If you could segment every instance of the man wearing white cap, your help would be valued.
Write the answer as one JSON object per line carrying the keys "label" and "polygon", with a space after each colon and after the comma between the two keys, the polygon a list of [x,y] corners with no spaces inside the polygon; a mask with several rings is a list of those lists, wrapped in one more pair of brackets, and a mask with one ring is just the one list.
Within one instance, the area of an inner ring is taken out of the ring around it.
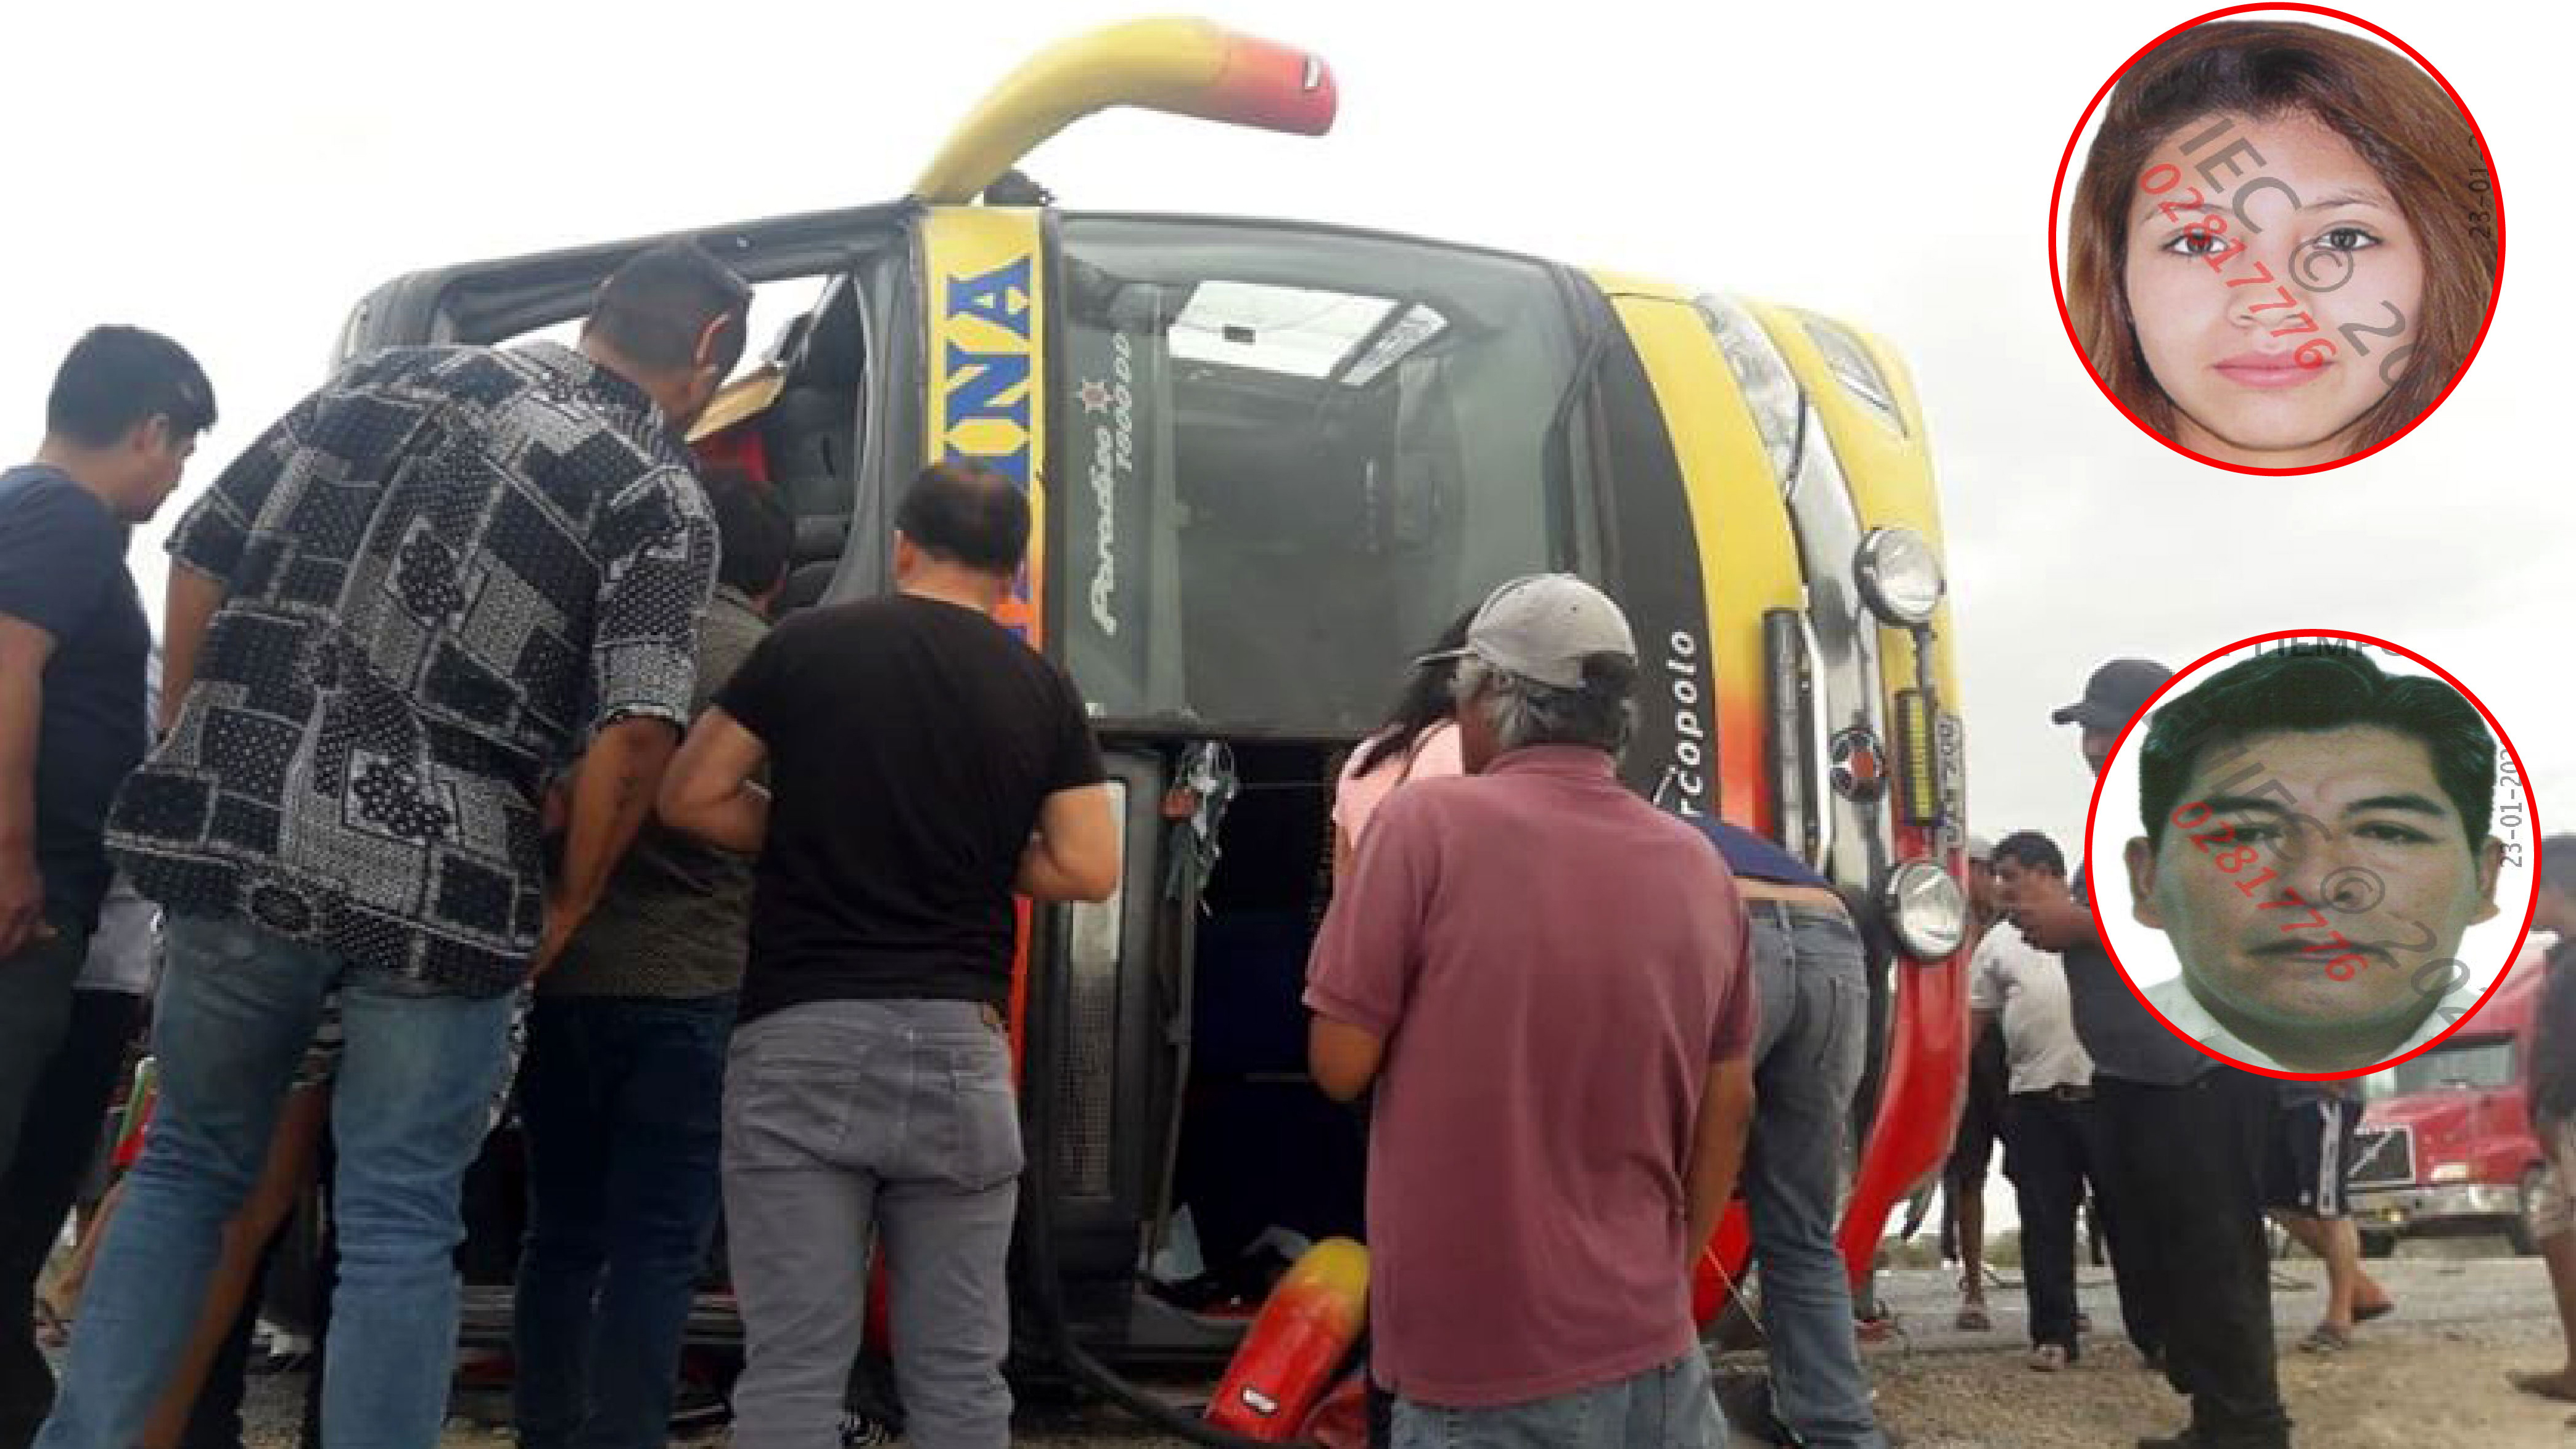
{"label": "man wearing white cap", "polygon": [[1614,765],[1631,732],[1637,664],[1629,625],[1609,598],[1572,576],[1546,575],[1506,583],[1481,608],[1458,655],[1459,728],[1468,777],[1419,781],[1392,797],[1376,818],[1325,921],[1310,968],[1311,1068],[1326,1092],[1350,1100],[1375,1083],[1369,1189],[1372,1373],[1394,1396],[1397,1446],[1721,1446],[1724,1441],[1691,1313],[1688,1271],[1732,1191],[1750,1118],[1754,990],[1747,969],[1747,915],[1721,859],[1695,830],[1623,787]]}

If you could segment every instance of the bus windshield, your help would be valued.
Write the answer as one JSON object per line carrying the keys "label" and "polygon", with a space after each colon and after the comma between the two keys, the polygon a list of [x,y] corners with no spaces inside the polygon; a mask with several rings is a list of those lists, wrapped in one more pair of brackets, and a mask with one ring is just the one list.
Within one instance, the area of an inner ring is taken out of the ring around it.
{"label": "bus windshield", "polygon": [[1065,473],[1047,481],[1058,523],[1047,568],[1069,669],[1102,720],[1279,737],[1334,738],[1371,729],[1400,686],[1406,662],[1497,583],[1524,573],[1577,566],[1572,498],[1589,494],[1581,447],[1565,446],[1551,466],[1551,423],[1575,377],[1579,343],[1565,294],[1542,263],[1411,242],[1233,223],[1071,216],[1061,226],[1061,337],[1053,401]]}

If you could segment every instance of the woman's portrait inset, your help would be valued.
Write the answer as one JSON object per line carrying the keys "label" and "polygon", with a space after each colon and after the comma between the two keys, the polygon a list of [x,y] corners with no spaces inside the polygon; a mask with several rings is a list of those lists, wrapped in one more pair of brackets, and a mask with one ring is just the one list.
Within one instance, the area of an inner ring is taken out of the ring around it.
{"label": "woman's portrait inset", "polygon": [[2327,468],[2373,450],[2412,428],[2452,387],[2485,334],[2502,262],[2501,208],[2484,147],[2472,121],[2445,84],[2403,52],[2362,35],[2302,22],[2224,19],[2185,29],[2140,55],[2112,88],[2065,214],[2063,303],[2071,332],[2100,386],[2140,426],[2201,459],[2239,469],[2273,471]]}

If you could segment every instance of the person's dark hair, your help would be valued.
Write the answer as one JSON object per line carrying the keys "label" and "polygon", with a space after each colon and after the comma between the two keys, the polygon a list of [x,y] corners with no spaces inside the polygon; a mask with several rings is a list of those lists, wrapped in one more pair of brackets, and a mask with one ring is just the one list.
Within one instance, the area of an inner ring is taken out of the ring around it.
{"label": "person's dark hair", "polygon": [[58,369],[47,403],[47,434],[87,447],[106,448],[123,440],[133,428],[156,416],[165,418],[175,439],[210,430],[217,418],[213,389],[203,369],[185,349],[164,335],[131,326],[104,325],[93,328],[76,342]]}
{"label": "person's dark hair", "polygon": [[2066,860],[2060,848],[2045,834],[2035,831],[2019,831],[2005,836],[1992,847],[1990,860],[1997,865],[2009,860],[2026,869],[2044,870],[2062,877],[2067,873]]}
{"label": "person's dark hair", "polygon": [[2390,391],[2364,415],[2355,440],[2365,450],[2401,431],[2436,402],[2462,368],[2485,323],[2501,262],[2498,245],[2484,234],[2477,183],[2492,184],[2473,127],[2449,94],[2413,60],[2375,41],[2309,24],[2263,20],[2213,22],[2192,27],[2148,52],[2118,81],[2077,183],[2070,214],[2066,300],[2085,354],[2104,386],[2137,417],[2169,439],[2177,432],[2177,408],[2150,371],[2139,342],[2125,284],[2129,222],[2149,156],[2178,132],[2219,115],[2242,114],[2261,120],[2302,113],[2341,135],[2380,178],[2423,246],[2423,314],[2412,354]]}
{"label": "person's dark hair", "polygon": [[1006,576],[1015,574],[1025,559],[1032,521],[1027,496],[1017,485],[993,471],[965,461],[954,459],[924,468],[904,497],[895,518],[896,527],[920,549],[939,559],[987,573]]}
{"label": "person's dark hair", "polygon": [[2389,674],[2358,647],[2301,648],[2262,654],[2221,671],[2168,701],[2151,717],[2140,756],[2140,808],[2147,837],[2156,847],[2203,753],[2260,734],[2288,731],[2312,732],[2359,726],[2383,728],[2421,741],[2428,751],[2436,781],[2458,811],[2473,854],[2490,833],[2498,747],[2478,710],[2452,686],[2433,677]]}
{"label": "person's dark hair", "polygon": [[794,522],[774,490],[738,468],[720,467],[703,470],[700,479],[716,519],[720,542],[719,582],[754,597],[767,593],[784,578],[792,558]]}
{"label": "person's dark hair", "polygon": [[[1456,704],[1452,690],[1457,660],[1443,659],[1411,666],[1403,690],[1374,737],[1362,746],[1354,771],[1355,777],[1369,774],[1394,757],[1410,751],[1424,732],[1455,717]],[[1428,654],[1453,654],[1464,647],[1467,631],[1478,609],[1472,607],[1460,614],[1423,653]]]}
{"label": "person's dark hair", "polygon": [[2545,837],[2539,842],[2539,885],[2576,898],[2576,834],[2558,834]]}
{"label": "person's dark hair", "polygon": [[1576,689],[1559,688],[1491,667],[1472,655],[1460,660],[1457,692],[1462,701],[1478,697],[1503,751],[1550,744],[1578,745],[1598,749],[1615,756],[1622,754],[1633,735],[1637,713],[1634,696],[1640,670],[1632,657],[1600,652],[1582,659],[1583,685]]}
{"label": "person's dark hair", "polygon": [[697,243],[681,240],[654,244],[619,267],[603,285],[585,329],[635,365],[658,370],[679,370],[695,364],[697,343],[709,324],[722,319],[713,360],[721,374],[730,372],[746,348],[751,286]]}

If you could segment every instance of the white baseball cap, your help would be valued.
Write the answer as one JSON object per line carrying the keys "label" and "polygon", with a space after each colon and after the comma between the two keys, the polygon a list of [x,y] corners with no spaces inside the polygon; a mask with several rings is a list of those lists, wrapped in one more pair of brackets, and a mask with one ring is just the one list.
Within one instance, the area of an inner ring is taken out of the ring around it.
{"label": "white baseball cap", "polygon": [[1512,580],[1493,590],[1472,620],[1464,648],[1421,656],[1416,664],[1433,664],[1471,656],[1491,668],[1553,688],[1571,690],[1584,687],[1584,660],[1602,653],[1635,660],[1635,645],[1630,626],[1615,602],[1588,582],[1568,574],[1540,574]]}

